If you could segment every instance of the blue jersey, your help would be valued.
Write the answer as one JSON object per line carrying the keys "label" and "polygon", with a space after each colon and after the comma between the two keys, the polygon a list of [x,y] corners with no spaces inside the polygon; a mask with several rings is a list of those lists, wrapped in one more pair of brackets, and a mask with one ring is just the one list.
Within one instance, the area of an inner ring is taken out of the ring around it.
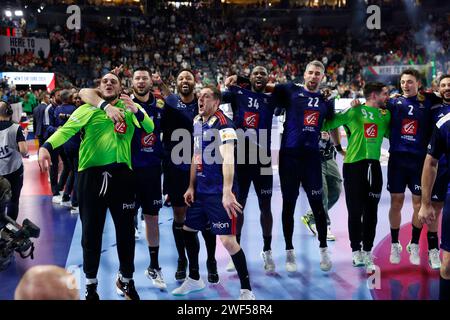
{"label": "blue jersey", "polygon": [[450,114],[446,114],[436,123],[430,142],[428,146],[428,153],[436,159],[440,159],[444,155],[448,163],[450,159]]}
{"label": "blue jersey", "polygon": [[426,154],[427,147],[432,130],[431,107],[438,102],[438,98],[433,94],[422,94],[420,93],[416,96],[407,98],[403,97],[388,99],[387,108],[391,113],[390,136],[390,145],[389,152],[406,152],[422,156]]}
{"label": "blue jersey", "polygon": [[[434,124],[435,124],[442,118],[446,115],[450,113],[450,105],[445,103],[435,105],[431,108],[432,112],[433,125]],[[447,160],[445,156],[442,156],[439,160],[439,167],[446,166],[447,166]]]}
{"label": "blue jersey", "polygon": [[133,135],[131,148],[132,158],[132,168],[141,168],[150,166],[161,165],[161,161],[163,157],[163,150],[161,138],[161,122],[164,111],[164,100],[156,99],[151,93],[148,102],[142,102],[135,97],[133,99],[134,102],[140,105],[154,122],[154,129],[152,133],[148,133],[141,128],[136,127]]}
{"label": "blue jersey", "polygon": [[[193,128],[193,121],[198,112],[198,102],[196,98],[191,102],[186,104],[182,102],[180,96],[171,93],[165,100],[165,110],[162,123],[163,129],[163,143],[166,156],[170,159],[172,149],[181,141],[171,141],[172,133],[178,129],[184,129],[188,131],[192,138]],[[175,166],[184,170],[189,170],[190,166],[190,163],[183,163]]]}
{"label": "blue jersey", "polygon": [[[272,98],[269,94],[255,92],[235,86],[231,86],[227,91],[223,92],[223,103],[230,103],[233,111],[233,121],[237,128],[244,130],[246,132],[253,129],[255,133],[255,140],[250,140],[255,143],[269,150],[270,152],[272,122],[273,114],[275,108],[272,102]],[[260,138],[263,138],[260,133],[261,129],[265,130],[267,141],[261,141]]]}
{"label": "blue jersey", "polygon": [[[221,110],[217,110],[205,123],[200,115],[194,118],[194,164],[196,167],[196,192],[203,194],[223,194],[223,174],[222,167],[223,159],[220,154],[219,147],[223,144],[229,142],[234,142],[237,138],[234,124]],[[236,173],[234,176],[233,189],[235,190]]]}
{"label": "blue jersey", "polygon": [[304,149],[313,150],[319,152],[319,147],[320,133],[324,119],[331,119],[334,114],[334,100],[328,100],[319,92],[314,93],[306,90],[303,86],[291,83],[275,85],[273,96],[276,105],[286,108],[286,119],[284,123],[284,129],[280,149],[291,150],[299,150]]}
{"label": "blue jersey", "polygon": [[[67,121],[69,117],[76,109],[75,105],[63,104],[54,109],[54,119],[56,127],[58,128],[64,125]],[[64,148],[67,149],[71,150],[75,150],[75,151],[79,149],[81,143],[81,139],[80,134],[79,132],[74,135],[65,143],[64,144]]]}

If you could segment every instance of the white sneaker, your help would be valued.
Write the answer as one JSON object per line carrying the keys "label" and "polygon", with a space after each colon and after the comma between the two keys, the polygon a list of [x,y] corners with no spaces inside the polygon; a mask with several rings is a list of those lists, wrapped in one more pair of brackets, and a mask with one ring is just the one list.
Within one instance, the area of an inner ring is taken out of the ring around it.
{"label": "white sneaker", "polygon": [[297,270],[296,258],[294,249],[289,249],[291,250],[286,250],[286,270],[289,272],[296,272]]}
{"label": "white sneaker", "polygon": [[371,251],[362,251],[362,255],[365,267],[367,272],[371,272],[375,271],[375,266],[373,262],[373,259]]}
{"label": "white sneaker", "polygon": [[391,246],[390,259],[389,259],[391,264],[399,264],[401,260],[401,257],[402,247],[400,243],[392,243]]}
{"label": "white sneaker", "polygon": [[321,261],[320,262],[320,269],[325,272],[329,271],[331,269],[332,265],[332,263],[329,255],[328,248],[324,247],[326,248],[320,248]]}
{"label": "white sneaker", "polygon": [[230,259],[230,260],[226,267],[226,271],[228,272],[232,272],[236,271],[236,269],[232,259]]}
{"label": "white sneaker", "polygon": [[353,251],[352,254],[352,263],[354,267],[359,267],[364,266],[364,262],[362,253],[359,249],[358,251]]}
{"label": "white sneaker", "polygon": [[430,268],[434,270],[439,270],[441,266],[441,262],[438,249],[432,249],[428,251],[428,260]]}
{"label": "white sneaker", "polygon": [[150,279],[152,280],[154,286],[160,289],[166,289],[167,287],[166,283],[165,283],[161,269],[157,270],[158,269],[148,268],[145,271],[145,275]]}
{"label": "white sneaker", "polygon": [[272,255],[272,251],[270,250],[262,252],[261,253],[261,257],[263,258],[264,262],[264,270],[267,272],[274,272],[275,270],[275,264]]}
{"label": "white sneaker", "polygon": [[61,206],[70,207],[72,206],[71,203],[70,199],[69,201],[63,201],[61,200],[60,204]]}
{"label": "white sneaker", "polygon": [[245,289],[241,289],[240,292],[239,300],[256,300],[255,296],[251,290]]}
{"label": "white sneaker", "polygon": [[420,265],[420,261],[419,246],[420,245],[416,244],[410,242],[407,246],[407,251],[408,251],[410,255],[409,260],[411,264],[416,265]]}
{"label": "white sneaker", "polygon": [[139,240],[140,238],[140,233],[138,229],[136,227],[135,230],[135,240]]}
{"label": "white sneaker", "polygon": [[182,283],[182,285],[181,286],[177,288],[172,291],[172,294],[176,296],[183,296],[190,293],[195,292],[201,291],[205,288],[205,284],[201,278],[199,280],[195,280],[189,277]]}
{"label": "white sneaker", "polygon": [[79,214],[79,208],[78,206],[76,207],[71,207],[70,212],[72,214]]}
{"label": "white sneaker", "polygon": [[331,230],[330,226],[328,226],[327,233],[327,241],[335,241],[336,239],[335,235],[331,232]]}
{"label": "white sneaker", "polygon": [[52,203],[57,204],[61,204],[62,198],[62,196],[60,195],[55,195],[57,196],[53,196],[52,199]]}

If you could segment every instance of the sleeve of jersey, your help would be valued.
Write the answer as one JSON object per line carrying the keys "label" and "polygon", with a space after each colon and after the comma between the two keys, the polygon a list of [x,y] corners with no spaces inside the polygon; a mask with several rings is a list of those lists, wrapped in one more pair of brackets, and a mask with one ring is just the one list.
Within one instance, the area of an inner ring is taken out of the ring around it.
{"label": "sleeve of jersey", "polygon": [[143,108],[139,105],[135,104],[138,108],[139,109],[138,113],[134,114],[133,115],[133,120],[134,124],[138,127],[142,127],[147,133],[149,133],[153,132],[154,128],[154,123]]}
{"label": "sleeve of jersey", "polygon": [[222,102],[225,103],[233,103],[234,101],[234,92],[232,91],[233,89],[231,86],[230,89],[227,90],[222,92]]}
{"label": "sleeve of jersey", "polygon": [[237,140],[237,135],[235,129],[230,125],[223,125],[219,130],[219,135],[221,143],[223,144]]}
{"label": "sleeve of jersey", "polygon": [[82,127],[86,125],[92,115],[92,112],[89,105],[83,105],[78,108],[70,117],[67,122],[52,135],[46,142],[50,143],[53,149],[54,149],[62,145],[74,135],[79,132]]}
{"label": "sleeve of jersey", "polygon": [[335,114],[335,100],[334,98],[332,99],[327,101],[327,112],[326,119],[332,119]]}
{"label": "sleeve of jersey", "polygon": [[175,94],[171,94],[165,98],[165,105],[170,108],[175,109],[177,108],[178,103],[178,99],[176,95]]}
{"label": "sleeve of jersey", "polygon": [[288,88],[286,84],[279,84],[275,85],[274,90],[272,94],[273,101],[276,105],[278,107],[283,108],[287,108],[288,106],[287,100],[288,94]]}
{"label": "sleeve of jersey", "polygon": [[326,119],[323,126],[321,130],[326,131],[334,129],[344,125],[348,123],[352,116],[354,112],[354,108],[350,107],[341,112],[334,114],[334,116],[330,119]]}
{"label": "sleeve of jersey", "polygon": [[386,109],[390,111],[391,113],[393,108],[395,105],[395,101],[397,101],[393,98],[389,98],[388,102],[386,104]]}
{"label": "sleeve of jersey", "polygon": [[445,139],[443,139],[441,132],[442,131],[435,126],[434,129],[430,142],[428,146],[428,152],[432,157],[436,159],[440,159],[441,157],[445,152]]}

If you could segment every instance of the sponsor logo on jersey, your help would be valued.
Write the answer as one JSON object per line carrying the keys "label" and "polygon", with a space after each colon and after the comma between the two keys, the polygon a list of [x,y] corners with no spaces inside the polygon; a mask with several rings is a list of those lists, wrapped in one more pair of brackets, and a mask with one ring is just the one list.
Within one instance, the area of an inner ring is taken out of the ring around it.
{"label": "sponsor logo on jersey", "polygon": [[153,205],[157,205],[155,206],[162,205],[163,204],[163,200],[161,199],[159,200],[155,200],[153,201]]}
{"label": "sponsor logo on jersey", "polygon": [[365,123],[364,126],[364,136],[367,138],[376,138],[378,135],[378,128],[377,124],[371,123]]}
{"label": "sponsor logo on jersey", "polygon": [[164,100],[160,99],[157,99],[156,102],[156,107],[162,109],[164,108]]}
{"label": "sponsor logo on jersey", "polygon": [[135,209],[135,202],[133,202],[129,204],[125,203],[123,203],[123,210],[127,209],[131,209],[131,210]]}
{"label": "sponsor logo on jersey", "polygon": [[317,195],[321,195],[322,193],[322,189],[318,190],[311,190],[311,195],[313,196]]}
{"label": "sponsor logo on jersey", "polygon": [[151,147],[155,145],[156,141],[157,138],[155,134],[153,133],[148,134],[144,132],[142,132],[141,139],[141,143],[143,147]]}
{"label": "sponsor logo on jersey", "polygon": [[414,190],[417,191],[421,191],[421,186],[418,185],[414,185]]}
{"label": "sponsor logo on jersey", "polygon": [[433,195],[432,198],[433,199],[439,199],[437,195]]}
{"label": "sponsor logo on jersey", "polygon": [[244,115],[243,126],[246,128],[257,128],[259,124],[259,113],[249,112],[245,112]]}
{"label": "sponsor logo on jersey", "polygon": [[114,130],[116,133],[125,134],[127,130],[127,126],[126,122],[122,121],[124,122],[117,122],[114,127]]}
{"label": "sponsor logo on jersey", "polygon": [[228,222],[219,222],[215,223],[212,223],[212,227],[218,229],[222,229],[229,228],[230,226]]}
{"label": "sponsor logo on jersey", "polygon": [[402,122],[402,128],[401,133],[404,135],[416,135],[417,133],[418,125],[418,121],[413,119],[403,119]]}
{"label": "sponsor logo on jersey", "polygon": [[213,126],[217,119],[217,118],[216,116],[212,116],[208,122],[208,126],[211,127]]}
{"label": "sponsor logo on jersey", "polygon": [[369,198],[370,197],[379,199],[381,197],[381,193],[375,193],[369,192],[368,196],[369,194]]}
{"label": "sponsor logo on jersey", "polygon": [[272,193],[272,189],[261,189],[261,195],[271,195]]}
{"label": "sponsor logo on jersey", "polygon": [[304,125],[307,126],[318,126],[320,113],[319,111],[304,110]]}

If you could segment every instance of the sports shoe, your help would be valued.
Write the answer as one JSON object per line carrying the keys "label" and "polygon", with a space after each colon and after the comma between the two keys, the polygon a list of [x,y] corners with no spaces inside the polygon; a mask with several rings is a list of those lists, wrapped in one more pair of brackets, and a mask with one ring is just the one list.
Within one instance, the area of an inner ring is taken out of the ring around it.
{"label": "sports shoe", "polygon": [[70,207],[71,207],[71,202],[70,200],[64,201],[62,200],[60,203],[61,206]]}
{"label": "sports shoe", "polygon": [[182,259],[178,259],[177,270],[175,274],[175,280],[178,281],[183,281],[186,279],[187,275],[186,276],[187,261]]}
{"label": "sports shoe", "polygon": [[296,258],[295,254],[294,249],[289,249],[291,250],[286,250],[286,270],[289,272],[296,272],[297,270]]}
{"label": "sports shoe", "polygon": [[441,266],[441,262],[439,254],[439,250],[435,248],[428,251],[428,260],[430,268],[434,270],[439,270]]}
{"label": "sports shoe", "polygon": [[307,213],[301,217],[301,220],[310,231],[311,232],[315,235],[317,234],[316,224],[315,223],[313,215]]}
{"label": "sports shoe", "polygon": [[328,226],[327,231],[327,241],[335,241],[336,239],[335,235],[331,232],[331,228],[332,227]]}
{"label": "sports shoe", "polygon": [[220,281],[217,269],[217,263],[214,259],[214,261],[207,261],[206,266],[207,264],[208,276],[208,282],[212,284],[218,284]]}
{"label": "sports shoe", "polygon": [[362,255],[365,267],[367,272],[371,272],[375,271],[375,266],[373,262],[373,259],[371,251],[362,251]]}
{"label": "sports shoe", "polygon": [[78,206],[76,207],[71,207],[70,212],[72,214],[79,214],[79,208]]}
{"label": "sports shoe", "polygon": [[140,300],[139,294],[138,293],[135,288],[134,284],[134,280],[129,280],[129,282],[122,282],[119,277],[116,282],[117,292],[120,296],[124,296],[127,300]]}
{"label": "sports shoe", "polygon": [[254,293],[250,290],[246,289],[240,289],[240,293],[239,300],[256,300]]}
{"label": "sports shoe", "polygon": [[96,301],[100,300],[97,291],[97,283],[92,283],[94,284],[90,284],[86,285],[85,301],[86,300],[92,301]]}
{"label": "sports shoe", "polygon": [[150,279],[151,279],[154,286],[160,289],[166,289],[167,287],[166,283],[165,283],[161,269],[156,269],[148,267],[145,271],[145,275]]}
{"label": "sports shoe", "polygon": [[389,260],[391,264],[399,264],[401,260],[401,257],[402,247],[400,243],[392,243],[391,245],[391,249],[390,256]]}
{"label": "sports shoe", "polygon": [[232,272],[236,271],[236,269],[234,263],[232,259],[230,259],[230,260],[226,266],[226,271],[228,272]]}
{"label": "sports shoe", "polygon": [[411,264],[416,265],[420,265],[420,264],[419,246],[420,245],[409,242],[407,246],[407,251],[408,251],[410,255],[409,260]]}
{"label": "sports shoe", "polygon": [[205,284],[201,278],[199,280],[195,280],[189,277],[182,283],[182,285],[181,286],[173,290],[172,293],[175,296],[183,296],[193,292],[197,292],[202,290],[205,288]]}
{"label": "sports shoe", "polygon": [[320,248],[320,254],[321,258],[320,263],[320,269],[325,272],[329,271],[331,269],[332,265],[332,263],[329,255],[328,248],[324,247],[326,248]]}
{"label": "sports shoe", "polygon": [[352,254],[352,263],[354,267],[360,267],[365,265],[363,258],[362,252],[359,250],[357,251],[353,251]]}
{"label": "sports shoe", "polygon": [[139,228],[135,228],[135,240],[139,240],[140,238],[140,233],[138,229]]}
{"label": "sports shoe", "polygon": [[267,272],[274,272],[275,270],[275,264],[272,255],[272,251],[270,250],[266,251],[261,252],[261,256],[264,262],[264,270]]}
{"label": "sports shoe", "polygon": [[62,198],[62,196],[60,195],[54,195],[52,198],[52,203],[57,204],[61,204]]}

